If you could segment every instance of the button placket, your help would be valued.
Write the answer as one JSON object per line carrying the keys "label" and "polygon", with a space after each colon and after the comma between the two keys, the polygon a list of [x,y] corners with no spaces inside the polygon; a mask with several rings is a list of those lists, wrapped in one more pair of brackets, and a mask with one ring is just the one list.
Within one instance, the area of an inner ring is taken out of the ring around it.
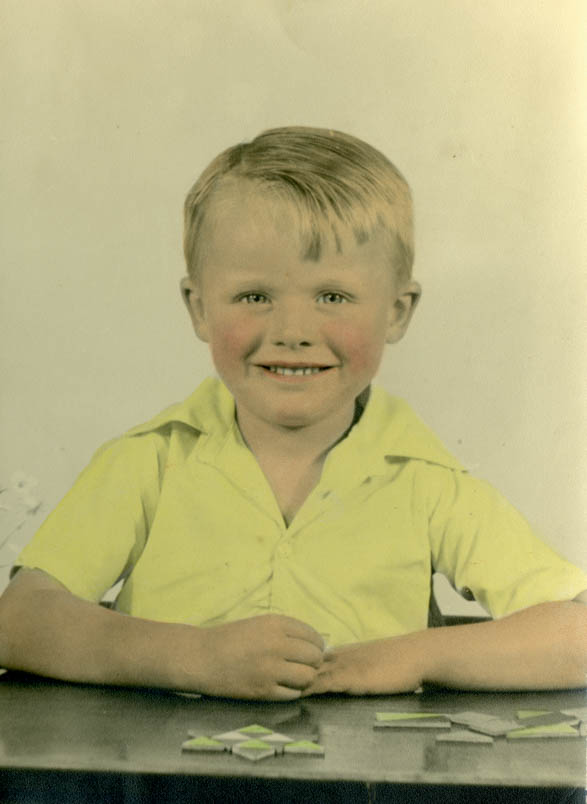
{"label": "button placket", "polygon": [[287,539],[280,544],[277,548],[277,553],[279,558],[286,559],[291,557],[293,549],[292,547],[291,540]]}

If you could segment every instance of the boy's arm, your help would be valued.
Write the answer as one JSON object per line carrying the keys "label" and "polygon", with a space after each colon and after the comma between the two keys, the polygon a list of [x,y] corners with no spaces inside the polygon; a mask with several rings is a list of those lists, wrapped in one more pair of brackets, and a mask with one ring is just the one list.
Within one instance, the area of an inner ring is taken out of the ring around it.
{"label": "boy's arm", "polygon": [[493,690],[517,689],[521,690],[583,688],[587,684],[587,591],[573,601],[544,603],[527,608],[496,621],[431,629],[402,636],[341,647],[327,654],[315,682],[304,691],[304,695],[328,692],[344,692],[355,695],[412,692],[425,682],[458,689]]}
{"label": "boy's arm", "polygon": [[309,626],[295,619],[276,615],[266,615],[210,628],[159,622],[123,615],[77,597],[49,575],[38,570],[21,569],[0,598],[0,666],[69,681],[114,685],[161,687],[228,697],[279,700],[294,700],[314,679],[322,659],[323,639]]}

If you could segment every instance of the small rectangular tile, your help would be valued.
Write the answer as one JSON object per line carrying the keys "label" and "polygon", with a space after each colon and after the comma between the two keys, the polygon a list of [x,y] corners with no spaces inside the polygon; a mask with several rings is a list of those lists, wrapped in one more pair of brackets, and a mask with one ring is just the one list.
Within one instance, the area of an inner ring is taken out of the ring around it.
{"label": "small rectangular tile", "polygon": [[430,720],[425,720],[393,721],[375,722],[372,726],[376,729],[451,729],[451,722],[448,720],[432,719]]}
{"label": "small rectangular tile", "polygon": [[516,713],[517,718],[524,727],[537,726],[544,726],[555,725],[561,723],[568,723],[572,725],[576,724],[580,721],[576,716],[570,715],[560,712],[544,712],[537,714],[526,712],[525,710],[521,710]]}
{"label": "small rectangular tile", "polygon": [[292,754],[321,757],[325,755],[325,751],[324,747],[317,743],[307,740],[300,740],[289,743],[284,746],[284,754]]}
{"label": "small rectangular tile", "polygon": [[579,731],[572,726],[565,723],[548,726],[536,726],[528,728],[519,728],[513,731],[508,732],[506,736],[508,740],[525,739],[579,738]]}
{"label": "small rectangular tile", "polygon": [[450,728],[451,724],[447,716],[441,713],[427,712],[410,713],[392,712],[377,712],[374,728],[395,728],[422,729],[426,728],[439,729]]}
{"label": "small rectangular tile", "polygon": [[438,742],[464,743],[477,744],[493,744],[494,740],[491,736],[486,735],[467,730],[456,730],[449,733],[437,735],[435,740]]}
{"label": "small rectangular tile", "polygon": [[377,712],[375,717],[378,722],[398,721],[409,720],[420,720],[443,719],[447,719],[447,715],[443,713],[427,712],[419,712],[415,713],[405,712]]}
{"label": "small rectangular tile", "polygon": [[497,715],[484,713],[473,711],[465,711],[447,715],[450,720],[455,724],[468,726],[472,723],[482,723],[494,720],[498,717]]}

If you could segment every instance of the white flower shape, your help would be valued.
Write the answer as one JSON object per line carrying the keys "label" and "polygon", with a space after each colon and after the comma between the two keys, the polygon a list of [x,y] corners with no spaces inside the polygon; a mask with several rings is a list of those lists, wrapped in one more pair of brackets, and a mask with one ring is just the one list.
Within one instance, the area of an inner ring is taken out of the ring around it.
{"label": "white flower shape", "polygon": [[18,470],[13,473],[9,482],[9,488],[13,490],[17,495],[29,514],[34,514],[39,508],[41,501],[38,497],[35,490],[39,484],[38,480],[32,476],[27,475],[24,471]]}
{"label": "white flower shape", "polygon": [[[25,534],[28,529],[24,526],[32,524],[31,520],[40,510],[42,501],[38,496],[36,489],[39,484],[37,479],[20,470],[13,473],[7,484],[0,484],[0,552],[4,549],[16,554],[21,549],[20,540],[16,535]],[[0,563],[0,567],[6,567],[10,564]]]}

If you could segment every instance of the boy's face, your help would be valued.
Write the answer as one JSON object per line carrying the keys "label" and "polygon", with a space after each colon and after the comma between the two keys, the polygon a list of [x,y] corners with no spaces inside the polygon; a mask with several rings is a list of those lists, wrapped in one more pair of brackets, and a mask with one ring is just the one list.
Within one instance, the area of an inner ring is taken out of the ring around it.
{"label": "boy's face", "polygon": [[216,201],[205,230],[206,243],[198,280],[185,279],[181,285],[197,335],[209,343],[217,371],[236,399],[238,413],[275,427],[301,427],[319,424],[333,418],[351,420],[355,399],[369,384],[378,368],[385,343],[398,340],[405,333],[420,287],[414,281],[397,288],[382,234],[359,246],[349,234],[339,254],[330,246],[318,261],[303,260],[296,216],[287,204],[240,185],[229,197]]}

